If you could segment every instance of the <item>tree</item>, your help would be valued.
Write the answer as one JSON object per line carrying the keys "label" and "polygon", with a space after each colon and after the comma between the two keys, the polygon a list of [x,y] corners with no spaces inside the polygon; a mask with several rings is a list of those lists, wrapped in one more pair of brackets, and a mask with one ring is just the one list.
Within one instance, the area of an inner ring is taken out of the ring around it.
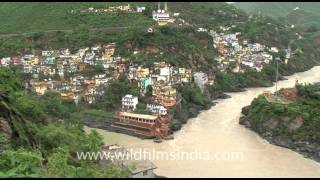
{"label": "tree", "polygon": [[190,85],[179,86],[178,90],[181,94],[183,99],[187,102],[189,103],[193,103],[197,105],[205,105],[207,99],[201,92],[200,88],[197,87],[193,87]]}
{"label": "tree", "polygon": [[153,12],[152,6],[153,5],[149,4],[144,7],[146,8],[145,11],[143,13],[144,15],[151,18],[152,16],[152,10]]}
{"label": "tree", "polygon": [[313,33],[318,31],[318,27],[316,25],[312,25],[307,28],[307,32]]}
{"label": "tree", "polygon": [[47,177],[56,178],[68,178],[75,177],[76,175],[76,167],[69,165],[68,162],[69,153],[67,149],[63,148],[57,148],[54,153],[53,153],[48,157],[47,170]]}
{"label": "tree", "polygon": [[61,98],[60,93],[55,92],[51,91],[47,91],[40,99],[43,105],[42,106],[45,113],[45,114],[55,118],[56,119],[60,118],[63,119],[67,119],[70,117],[70,113],[76,112],[77,110],[76,104],[75,104],[73,100],[65,100]]}
{"label": "tree", "polygon": [[4,93],[9,93],[14,92],[20,90],[22,90],[23,87],[20,80],[19,79],[11,69],[7,67],[0,67],[0,91]]}
{"label": "tree", "polygon": [[33,177],[35,178],[40,177],[44,177],[44,172],[42,168],[42,158],[40,152],[32,151],[24,149],[19,149],[17,150],[8,150],[1,153],[0,154],[0,177],[12,178],[15,177]]}
{"label": "tree", "polygon": [[152,92],[153,90],[152,85],[148,85],[146,88],[146,95],[145,93],[146,97],[151,97],[152,96]]}
{"label": "tree", "polygon": [[68,159],[70,155],[69,151],[67,149],[61,148],[57,148],[55,152],[51,154],[49,158],[48,157],[47,170],[47,177],[60,178],[64,177],[65,178],[86,178],[90,177],[101,178],[124,178],[129,176],[129,172],[125,169],[121,169],[112,165],[110,165],[106,167],[98,167],[98,165],[87,161],[82,161],[81,165],[76,167],[70,164]]}
{"label": "tree", "polygon": [[31,95],[24,91],[18,91],[11,94],[11,98],[12,104],[16,107],[19,112],[27,116],[28,118],[29,119],[35,121],[42,121],[42,119],[44,115],[43,107],[41,103],[41,100],[40,102],[35,98]]}
{"label": "tree", "polygon": [[11,148],[11,145],[9,140],[5,135],[0,133],[0,153]]}
{"label": "tree", "polygon": [[127,94],[131,94],[138,97],[139,93],[138,87],[130,83],[127,79],[123,78],[118,79],[120,80],[115,80],[111,82],[110,83],[105,89],[101,104],[105,107],[108,111],[116,109],[120,105],[122,96],[126,95]]}
{"label": "tree", "polygon": [[146,111],[147,109],[147,105],[142,103],[139,103],[136,108],[135,113],[143,114],[147,114],[150,112]]}

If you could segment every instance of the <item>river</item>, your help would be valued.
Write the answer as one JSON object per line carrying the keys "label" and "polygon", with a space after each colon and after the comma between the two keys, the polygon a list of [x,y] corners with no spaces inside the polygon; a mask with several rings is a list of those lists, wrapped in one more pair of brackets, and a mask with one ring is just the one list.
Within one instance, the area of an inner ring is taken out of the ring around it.
{"label": "river", "polygon": [[[232,98],[227,99],[217,100],[218,104],[210,109],[202,112],[195,118],[189,120],[187,124],[179,131],[174,134],[175,139],[170,141],[165,141],[159,144],[155,143],[151,140],[143,140],[133,137],[97,129],[97,131],[103,135],[104,139],[107,144],[117,143],[126,147],[135,149],[140,148],[151,149],[157,152],[198,152],[216,154],[215,158],[209,160],[205,159],[189,160],[191,159],[175,160],[170,159],[164,160],[152,160],[157,167],[155,173],[162,176],[171,177],[320,177],[320,164],[312,160],[305,158],[301,155],[291,150],[270,144],[252,131],[238,124],[242,107],[249,105],[253,99],[264,91],[274,91],[276,87],[268,88],[249,88],[246,92],[228,93]],[[301,83],[307,83],[320,82],[320,65],[308,71],[295,74],[285,78],[289,79],[278,82],[279,88],[293,87],[297,79]],[[228,158],[234,152],[241,153],[241,158]]]}

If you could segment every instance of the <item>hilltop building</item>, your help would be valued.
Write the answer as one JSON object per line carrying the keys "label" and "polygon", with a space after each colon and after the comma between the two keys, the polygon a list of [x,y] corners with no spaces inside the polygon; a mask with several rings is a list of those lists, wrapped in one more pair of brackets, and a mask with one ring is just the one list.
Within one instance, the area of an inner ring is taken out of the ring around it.
{"label": "hilltop building", "polygon": [[157,21],[159,26],[162,26],[167,25],[167,24],[170,20],[170,14],[168,12],[167,6],[167,2],[164,3],[164,9],[161,9],[161,6],[159,1],[158,5],[158,9],[157,11],[153,11],[152,14],[154,20]]}

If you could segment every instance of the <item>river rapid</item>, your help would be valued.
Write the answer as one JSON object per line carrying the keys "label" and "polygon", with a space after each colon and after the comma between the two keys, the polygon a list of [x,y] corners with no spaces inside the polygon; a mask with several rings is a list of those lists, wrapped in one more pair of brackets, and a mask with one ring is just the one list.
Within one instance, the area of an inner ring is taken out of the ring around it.
{"label": "river rapid", "polygon": [[[207,155],[208,153],[216,155],[211,160],[191,157],[187,159],[174,160],[170,159],[151,159],[154,164],[158,167],[154,172],[158,175],[168,177],[320,177],[320,164],[310,159],[305,158],[301,155],[291,150],[270,144],[252,131],[239,124],[239,119],[241,115],[241,109],[250,104],[253,99],[265,91],[275,92],[275,86],[267,88],[249,88],[246,92],[228,93],[232,98],[217,100],[218,103],[210,109],[202,112],[195,118],[190,119],[187,124],[184,125],[182,129],[174,134],[175,140],[164,141],[158,144],[150,140],[144,140],[122,134],[114,133],[99,129],[96,129],[104,138],[106,144],[111,144],[115,143],[138,151],[138,148],[144,148],[149,151],[173,153],[190,152],[199,152]],[[279,88],[293,87],[297,79],[301,83],[307,83],[320,82],[320,66],[317,66],[306,72],[299,73],[286,77],[289,80],[280,81],[278,84]],[[241,158],[231,156],[235,153],[241,154]]]}

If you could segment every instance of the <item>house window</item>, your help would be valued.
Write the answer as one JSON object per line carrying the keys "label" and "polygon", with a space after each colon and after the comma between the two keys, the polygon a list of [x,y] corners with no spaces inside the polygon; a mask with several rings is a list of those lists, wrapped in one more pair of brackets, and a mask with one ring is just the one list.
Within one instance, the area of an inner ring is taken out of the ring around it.
{"label": "house window", "polygon": [[144,171],[143,174],[143,176],[147,176],[148,175],[148,171]]}

